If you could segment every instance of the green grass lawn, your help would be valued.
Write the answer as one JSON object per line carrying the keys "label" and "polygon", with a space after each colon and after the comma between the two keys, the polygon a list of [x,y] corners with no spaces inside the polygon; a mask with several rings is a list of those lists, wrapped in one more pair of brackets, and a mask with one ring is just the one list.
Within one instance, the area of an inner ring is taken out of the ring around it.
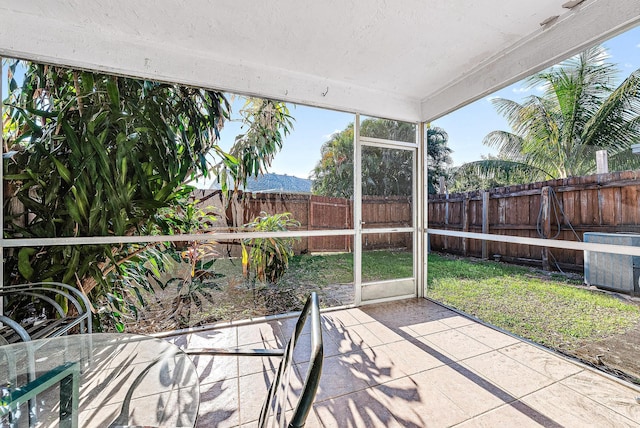
{"label": "green grass lawn", "polygon": [[[283,280],[307,284],[312,283],[322,286],[332,284],[353,282],[353,253],[340,253],[339,254],[317,255],[301,255],[293,257]],[[411,252],[401,251],[368,251],[363,253],[362,261],[363,282],[373,281],[413,277],[413,257]]]}
{"label": "green grass lawn", "polygon": [[[302,284],[314,284],[320,286],[349,283],[353,283],[353,253],[337,253],[335,254],[306,254],[293,256],[289,262],[289,266],[281,281]],[[372,281],[412,277],[413,273],[413,257],[411,252],[401,251],[369,251],[362,254],[363,281]],[[242,280],[242,267],[239,259],[230,259],[220,258],[212,265],[212,270],[230,279],[238,281]]]}
{"label": "green grass lawn", "polygon": [[623,301],[608,294],[579,287],[581,282],[571,281],[559,275],[546,276],[528,269],[487,261],[474,261],[430,255],[428,267],[428,296],[511,332],[553,348],[568,350],[574,349],[582,343],[625,331],[637,324],[640,319],[640,308],[636,305]]}

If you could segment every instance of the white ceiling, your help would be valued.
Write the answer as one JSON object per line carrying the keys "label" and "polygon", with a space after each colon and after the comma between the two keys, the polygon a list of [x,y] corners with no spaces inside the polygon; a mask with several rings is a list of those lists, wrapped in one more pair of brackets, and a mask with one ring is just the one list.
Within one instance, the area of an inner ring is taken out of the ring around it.
{"label": "white ceiling", "polygon": [[[587,0],[572,10],[561,7],[567,0],[339,0],[306,1],[192,0],[0,0],[0,54],[154,79],[184,83],[329,108],[411,121],[430,120],[558,61],[586,47],[640,23],[640,0]],[[553,15],[560,18],[541,28],[540,23]]]}

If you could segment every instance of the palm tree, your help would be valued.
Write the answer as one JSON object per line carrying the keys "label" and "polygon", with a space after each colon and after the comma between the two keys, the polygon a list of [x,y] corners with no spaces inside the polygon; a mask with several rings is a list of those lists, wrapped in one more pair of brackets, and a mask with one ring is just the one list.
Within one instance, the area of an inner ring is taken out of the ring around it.
{"label": "palm tree", "polygon": [[466,165],[462,170],[474,170],[481,176],[503,176],[509,172],[526,170],[529,178],[535,180],[570,177],[594,173],[596,168],[595,151],[607,150],[611,170],[621,170],[639,166],[640,162],[631,154],[630,145],[640,142],[640,69],[635,71],[618,86],[613,87],[618,71],[614,64],[605,62],[608,56],[606,50],[598,45],[558,65],[532,76],[528,82],[530,87],[541,87],[545,89],[542,96],[530,96],[522,104],[508,99],[498,98],[491,100],[498,112],[506,118],[513,131],[493,131],[484,138],[483,144],[499,149],[498,159],[488,159]]}
{"label": "palm tree", "polygon": [[437,184],[439,177],[448,175],[446,172],[447,166],[452,163],[450,155],[452,151],[447,145],[448,139],[448,135],[444,129],[437,127],[428,127],[425,134],[428,159],[428,193],[432,194],[437,193]]}

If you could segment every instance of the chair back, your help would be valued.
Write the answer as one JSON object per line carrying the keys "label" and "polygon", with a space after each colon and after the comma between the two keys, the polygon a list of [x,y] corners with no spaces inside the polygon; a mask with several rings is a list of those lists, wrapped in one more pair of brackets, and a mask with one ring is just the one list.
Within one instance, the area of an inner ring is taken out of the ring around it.
{"label": "chair back", "polygon": [[[259,428],[265,428],[269,426],[299,428],[303,427],[313,404],[318,387],[322,370],[323,354],[322,332],[318,296],[314,291],[307,300],[301,314],[296,323],[295,329],[284,351],[284,355],[281,361],[263,406],[258,423]],[[307,320],[310,324],[311,342],[309,364],[301,391],[294,403],[293,412],[290,416],[287,411],[287,403],[293,359],[293,353]]]}
{"label": "chair back", "polygon": [[[0,333],[8,343],[65,335],[76,327],[80,333],[92,333],[92,319],[91,304],[83,292],[67,284],[55,282],[40,282],[14,285],[5,285],[0,287],[0,298],[6,299],[9,303],[4,309],[4,313],[0,313],[0,320],[4,325]],[[25,314],[27,308],[31,308],[34,313],[29,315]]]}

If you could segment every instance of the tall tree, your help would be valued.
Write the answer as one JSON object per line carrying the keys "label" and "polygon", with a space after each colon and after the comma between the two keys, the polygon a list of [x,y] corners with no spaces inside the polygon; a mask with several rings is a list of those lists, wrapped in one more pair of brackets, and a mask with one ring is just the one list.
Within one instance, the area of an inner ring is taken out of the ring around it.
{"label": "tall tree", "polygon": [[437,127],[428,127],[425,134],[428,160],[428,191],[431,195],[438,192],[438,183],[439,177],[447,177],[447,170],[452,161],[450,156],[451,150],[447,145],[448,139],[448,135],[444,129]]}
{"label": "tall tree", "polygon": [[640,142],[640,70],[633,71],[618,87],[613,86],[618,72],[614,64],[606,62],[608,56],[604,47],[596,46],[560,64],[533,76],[528,80],[530,87],[544,87],[544,95],[528,97],[523,103],[501,98],[492,101],[498,112],[506,118],[513,131],[493,131],[486,136],[483,143],[488,146],[497,148],[499,152],[498,159],[489,159],[465,165],[465,170],[474,170],[479,174],[503,174],[515,168],[528,173],[529,181],[582,175],[594,173],[596,168],[595,151],[607,149],[611,170],[620,170],[640,166],[639,160],[631,154],[630,145]]}
{"label": "tall tree", "polygon": [[[363,194],[378,196],[410,196],[412,191],[412,173],[413,164],[410,152],[366,146],[363,150],[362,157]],[[348,198],[353,197],[353,123],[342,131],[333,135],[321,148],[321,157],[313,172],[313,193],[321,195]],[[429,161],[429,192],[435,192],[438,177],[444,174],[446,165],[451,162],[449,155],[451,151],[446,145],[448,137],[443,128],[427,128],[426,138]],[[361,135],[390,140],[411,142],[415,141],[415,128],[412,124],[380,119],[367,119],[361,123]]]}
{"label": "tall tree", "polygon": [[[230,183],[234,189],[246,186],[247,178],[254,177],[266,173],[276,154],[281,150],[284,139],[288,134],[293,125],[293,119],[290,115],[286,104],[272,100],[252,97],[246,99],[245,104],[239,112],[241,116],[245,132],[236,136],[235,141],[229,152],[233,161],[229,162],[226,155],[220,158],[213,168],[224,192],[229,188]],[[226,182],[230,177],[233,183]]]}
{"label": "tall tree", "polygon": [[333,134],[330,140],[324,143],[321,148],[320,159],[314,169],[312,176],[312,190],[314,194],[344,198],[349,198],[353,197],[353,145],[354,135],[353,124],[349,124],[343,131]]}

